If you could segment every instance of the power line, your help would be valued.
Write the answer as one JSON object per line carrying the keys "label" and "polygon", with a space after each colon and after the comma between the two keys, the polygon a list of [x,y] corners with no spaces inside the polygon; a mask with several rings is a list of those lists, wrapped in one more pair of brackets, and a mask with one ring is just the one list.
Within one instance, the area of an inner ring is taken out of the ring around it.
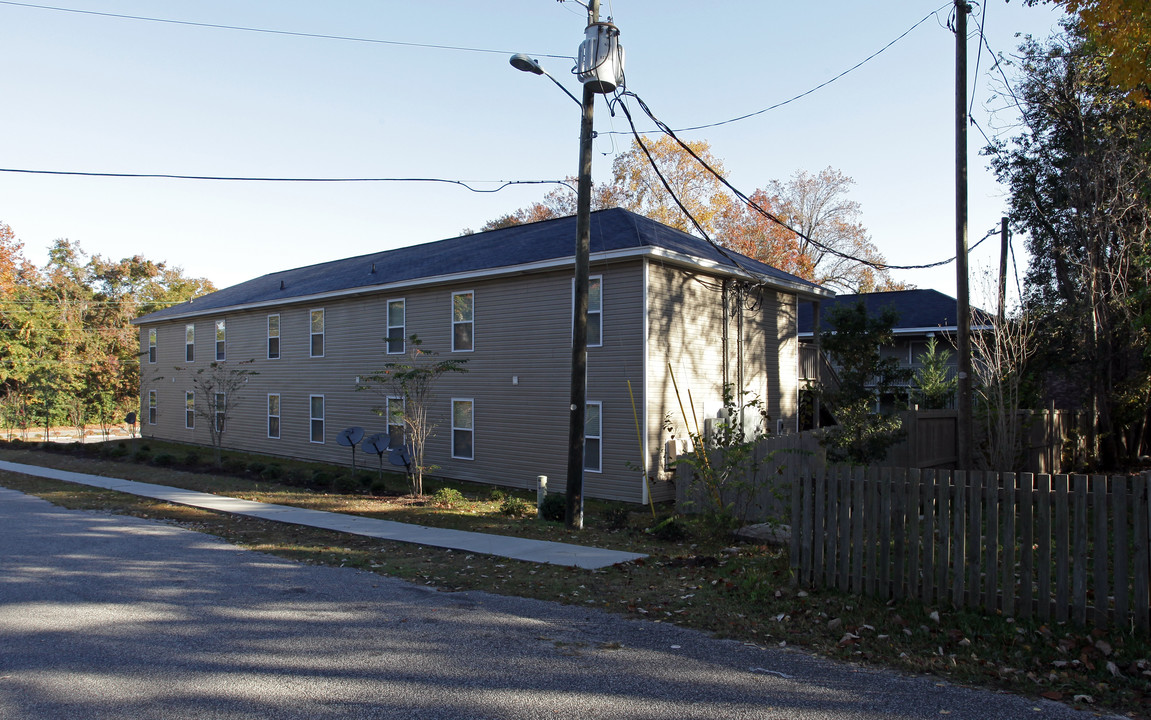
{"label": "power line", "polygon": [[[631,90],[622,95],[634,97],[649,118],[659,127],[662,132],[670,137],[684,150],[749,208],[823,251],[829,254],[879,270],[909,270],[928,269],[943,266],[955,261],[957,256],[932,263],[917,265],[896,265],[868,260],[838,250],[817,241],[792,227],[772,213],[756,203],[716,171],[689,146],[677,136],[676,132],[655,116],[645,102]],[[663,178],[643,143],[626,107],[621,103],[633,133],[662,182]],[[702,233],[701,228],[664,181],[664,185],[679,207]],[[968,254],[997,231],[997,228],[992,228],[986,235],[968,249]],[[713,241],[704,234],[705,239],[714,245]]]}
{"label": "power line", "polygon": [[[55,6],[0,0],[0,4],[12,6],[84,15],[186,26],[297,37],[421,48],[509,55],[517,51],[512,51],[441,44],[421,43],[349,36],[290,31],[212,23],[199,22],[75,9]],[[575,59],[570,56],[539,53],[532,53],[536,56],[563,59]]]}
{"label": "power line", "polygon": [[[726,120],[705,124],[676,129],[675,132],[687,132],[716,127],[737,122],[757,116],[787,105],[803,98],[835,82],[864,65],[887,50],[912,32],[929,19],[937,16],[941,10],[953,4],[948,3],[929,13],[897,37],[884,46],[853,66],[843,71],[826,81],[789,99],[759,110]],[[612,131],[605,134],[630,134],[625,131]]]}
{"label": "power line", "polygon": [[[562,185],[575,191],[568,182],[561,180],[473,180],[467,181],[439,178],[399,177],[337,177],[333,178],[309,177],[226,176],[209,176],[161,173],[123,173],[45,170],[5,168],[0,168],[1,173],[10,173],[63,176],[118,178],[169,179],[207,181],[262,182],[297,183],[366,183],[401,182],[455,184],[475,193],[496,193],[510,186],[547,184]],[[500,183],[498,187],[487,189],[473,187],[472,183]]]}

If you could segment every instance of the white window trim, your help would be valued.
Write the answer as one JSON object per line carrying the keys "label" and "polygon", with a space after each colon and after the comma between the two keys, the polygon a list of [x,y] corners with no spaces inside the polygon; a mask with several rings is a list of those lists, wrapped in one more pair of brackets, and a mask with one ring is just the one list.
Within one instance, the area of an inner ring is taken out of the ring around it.
{"label": "white window trim", "polygon": [[[475,331],[475,295],[474,290],[453,291],[450,309],[451,315],[451,340],[452,352],[474,352],[476,342]],[[461,321],[457,322],[454,317],[455,299],[458,295],[470,295],[472,307],[472,319],[468,321]],[[457,349],[455,345],[456,337],[455,331],[456,325],[467,324],[471,325],[471,348],[465,349]]]}
{"label": "white window trim", "polygon": [[[385,350],[385,354],[404,354],[406,351],[406,298],[391,298],[386,301],[385,306],[386,323]],[[393,303],[400,303],[403,309],[404,316],[402,325],[392,325],[390,309]],[[393,328],[404,328],[399,340],[400,350],[391,350],[391,344],[388,340],[392,335]],[[454,340],[454,329],[453,331],[453,342]]]}
{"label": "white window trim", "polygon": [[225,432],[226,428],[227,400],[226,393],[216,392],[213,398],[213,422],[217,432]]}
{"label": "white window trim", "polygon": [[[598,342],[588,342],[586,347],[602,347],[604,334],[603,289],[603,275],[593,275],[589,277],[589,305],[588,314],[589,318],[592,314],[598,314],[600,319],[600,336]],[[591,282],[597,280],[600,282],[600,309],[596,311],[590,310],[590,288]],[[573,278],[571,282],[571,306],[572,328],[572,338],[574,343],[575,287],[575,279]]]}
{"label": "white window trim", "polygon": [[157,338],[158,334],[156,328],[152,328],[147,330],[147,342],[148,364],[155,364],[157,361]]}
{"label": "white window trim", "polygon": [[[475,456],[475,403],[473,398],[451,398],[451,456],[454,459],[467,460],[474,460]],[[457,428],[455,424],[455,414],[454,410],[456,402],[467,402],[471,404],[471,415],[472,427],[468,428]],[[471,433],[472,443],[471,442],[472,455],[469,457],[456,455],[456,449],[455,434],[456,430],[467,431]]]}
{"label": "white window trim", "polygon": [[[227,338],[226,319],[217,319],[214,324],[215,358],[217,362],[224,362],[227,358]],[[220,339],[221,329],[223,332],[223,339],[222,344]],[[223,347],[223,351],[221,354],[221,343]]]}
{"label": "white window trim", "polygon": [[156,425],[157,407],[156,390],[148,390],[148,425]]}
{"label": "white window trim", "polygon": [[[309,418],[308,433],[310,442],[316,444],[324,444],[324,436],[326,433],[326,402],[324,394],[314,394],[309,396],[308,401]],[[323,402],[323,408],[324,416],[317,418],[312,415],[313,399],[320,398]],[[320,440],[313,439],[312,423],[317,419],[324,423],[323,429]]]}
{"label": "white window trim", "polygon": [[[282,425],[281,421],[282,413],[282,399],[280,393],[268,393],[265,406],[268,420],[266,429],[268,439],[280,439],[282,435]],[[278,434],[273,436],[271,433],[271,418],[275,417],[277,421],[277,428]],[[271,411],[271,398],[276,397],[276,414],[273,415]]]}
{"label": "white window trim", "polygon": [[[403,421],[402,416],[406,409],[405,399],[400,396],[388,396],[385,401],[385,423],[386,433],[389,438],[389,446],[391,436],[390,429],[392,426],[398,424],[406,441],[407,431],[406,423]],[[392,408],[393,402],[397,402],[400,406],[401,420],[397,423],[393,423],[393,413]]]}
{"label": "white window trim", "polygon": [[[309,358],[324,358],[326,350],[326,338],[325,334],[326,328],[326,313],[324,308],[316,308],[309,310],[308,314],[309,330]],[[316,312],[320,314],[322,330],[318,333],[313,331],[313,317]],[[314,339],[318,335],[321,339],[321,354],[313,354],[314,344]]]}
{"label": "white window trim", "polygon": [[[279,312],[266,315],[266,357],[270,360],[278,360],[282,355],[281,331],[280,316]],[[274,357],[271,354],[271,339],[277,340],[277,351]],[[271,335],[271,319],[276,317],[276,335]]]}
{"label": "white window trim", "polygon": [[[195,414],[194,391],[186,391],[185,396],[185,429],[195,429]],[[191,400],[191,404],[189,404],[189,400]]]}
{"label": "white window trim", "polygon": [[[195,362],[195,323],[187,323],[185,326],[185,362]],[[191,341],[189,341],[189,332],[191,335]]]}
{"label": "white window trim", "polygon": [[[602,401],[588,401],[584,404],[588,407],[597,406],[599,413],[599,435],[595,436],[588,436],[586,433],[586,413],[585,416],[585,452],[583,472],[603,474],[603,439],[604,435],[603,431],[604,421]],[[599,441],[598,444],[599,449],[598,456],[597,469],[590,469],[587,467],[586,454],[586,438],[593,437]]]}

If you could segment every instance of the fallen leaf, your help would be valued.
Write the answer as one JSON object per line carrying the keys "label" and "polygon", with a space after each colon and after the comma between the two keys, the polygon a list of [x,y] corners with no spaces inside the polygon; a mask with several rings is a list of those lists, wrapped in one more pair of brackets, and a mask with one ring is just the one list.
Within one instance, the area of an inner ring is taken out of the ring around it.
{"label": "fallen leaf", "polygon": [[1048,699],[1056,701],[1061,701],[1063,698],[1063,693],[1056,691],[1047,691],[1042,693],[1041,692],[1041,696]]}

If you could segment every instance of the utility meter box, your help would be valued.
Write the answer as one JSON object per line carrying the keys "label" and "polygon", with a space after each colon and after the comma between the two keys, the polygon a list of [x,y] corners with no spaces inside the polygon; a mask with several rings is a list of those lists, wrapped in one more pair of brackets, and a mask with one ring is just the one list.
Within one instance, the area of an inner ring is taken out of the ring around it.
{"label": "utility meter box", "polygon": [[585,39],[579,46],[577,66],[577,76],[581,83],[589,87],[596,93],[607,94],[624,85],[624,50],[619,41],[619,29],[611,23],[599,22],[588,26],[585,31]]}

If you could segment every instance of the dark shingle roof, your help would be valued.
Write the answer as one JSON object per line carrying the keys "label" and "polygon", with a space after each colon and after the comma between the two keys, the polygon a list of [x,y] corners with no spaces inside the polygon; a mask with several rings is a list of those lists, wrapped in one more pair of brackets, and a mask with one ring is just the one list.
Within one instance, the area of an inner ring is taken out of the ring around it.
{"label": "dark shingle roof", "polygon": [[[821,327],[825,330],[833,328],[829,322],[829,312],[832,308],[843,305],[851,305],[863,301],[869,315],[877,314],[887,307],[892,307],[899,313],[899,319],[894,329],[896,333],[905,330],[925,328],[957,328],[957,299],[931,289],[910,290],[838,295],[834,298],[821,300]],[[798,330],[801,335],[812,333],[812,303],[800,302],[798,312]],[[973,308],[973,325],[979,324],[982,311]]]}
{"label": "dark shingle roof", "polygon": [[[283,302],[331,293],[369,291],[374,287],[560,260],[574,256],[575,216],[571,216],[405,247],[267,274],[195,299],[193,303],[177,305],[138,318],[136,322],[150,322],[178,316],[249,305]],[[687,256],[705,264],[713,263],[732,271],[747,270],[762,276],[768,282],[816,295],[825,293],[819,287],[807,281],[731,251],[725,251],[738,265],[705,241],[626,210],[616,208],[592,213],[590,250],[595,261],[597,253],[631,250],[658,249]]]}

